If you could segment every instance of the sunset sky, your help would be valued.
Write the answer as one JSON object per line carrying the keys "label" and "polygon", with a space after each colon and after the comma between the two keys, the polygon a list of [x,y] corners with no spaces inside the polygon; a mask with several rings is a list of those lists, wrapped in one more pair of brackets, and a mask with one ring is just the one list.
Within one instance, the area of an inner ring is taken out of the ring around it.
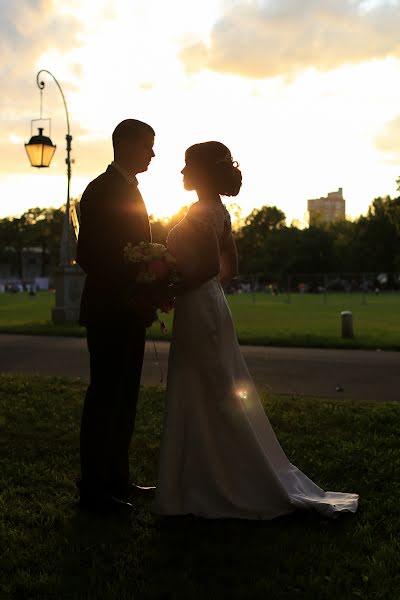
{"label": "sunset sky", "polygon": [[0,41],[2,94],[0,100],[1,119],[0,142],[0,216],[17,215],[32,206],[61,206],[66,197],[65,152],[66,121],[61,96],[52,79],[45,76],[46,86],[43,95],[43,117],[52,117],[52,141],[58,146],[50,169],[34,169],[30,166],[23,145],[31,136],[31,119],[39,118],[40,94],[36,84],[36,71],[47,68],[56,76],[64,90],[70,114],[73,152],[72,196],[79,196],[89,181],[103,171],[112,159],[111,132],[120,120],[131,117],[149,122],[156,131],[155,154],[148,172],[139,176],[140,187],[150,213],[163,217],[194,200],[193,194],[183,191],[181,173],[185,148],[196,142],[216,139],[228,145],[243,171],[243,188],[236,200],[245,214],[264,204],[278,205],[289,219],[305,220],[306,199],[320,197],[342,186],[349,217],[365,213],[374,196],[396,193],[396,179],[400,173],[400,0],[126,0],[1,0]]}

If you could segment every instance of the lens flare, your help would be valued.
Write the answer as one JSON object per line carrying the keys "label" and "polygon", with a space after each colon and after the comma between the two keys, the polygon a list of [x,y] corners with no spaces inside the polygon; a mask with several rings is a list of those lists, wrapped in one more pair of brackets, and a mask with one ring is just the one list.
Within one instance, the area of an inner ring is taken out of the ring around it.
{"label": "lens flare", "polygon": [[238,389],[237,391],[236,389],[236,394],[239,398],[243,400],[247,400],[248,398],[248,391],[245,389]]}

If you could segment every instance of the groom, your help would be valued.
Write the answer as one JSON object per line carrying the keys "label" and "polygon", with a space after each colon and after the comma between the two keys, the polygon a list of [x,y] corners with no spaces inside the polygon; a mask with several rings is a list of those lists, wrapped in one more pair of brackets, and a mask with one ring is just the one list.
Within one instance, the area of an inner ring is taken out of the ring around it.
{"label": "groom", "polygon": [[146,171],[154,155],[153,149],[155,132],[148,124],[131,118],[120,122],[112,134],[114,159],[105,172],[91,182],[83,193],[80,205],[81,223],[77,249],[77,262],[87,274],[81,300],[80,324],[86,327],[88,348],[90,356],[90,383],[87,390],[82,415],[80,441],[81,463],[81,479],[77,484],[80,494],[80,507],[92,511],[109,512],[130,510],[134,507],[128,500],[135,494],[153,493],[154,488],[136,486],[129,479],[129,464],[128,451],[134,428],[145,342],[145,328],[154,320],[156,304],[151,298],[138,295],[128,301],[127,292],[134,282],[137,265],[123,263],[123,248],[130,241],[134,246],[142,241],[151,241],[151,231],[147,211],[138,187],[136,174]]}

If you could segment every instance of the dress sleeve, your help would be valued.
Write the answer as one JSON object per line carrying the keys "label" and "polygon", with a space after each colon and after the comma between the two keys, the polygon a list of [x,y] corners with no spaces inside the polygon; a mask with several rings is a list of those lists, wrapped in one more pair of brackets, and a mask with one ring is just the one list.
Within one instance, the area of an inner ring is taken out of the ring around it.
{"label": "dress sleeve", "polygon": [[189,209],[186,217],[189,223],[200,232],[207,237],[216,235],[219,240],[224,231],[225,221],[225,208],[218,205],[215,207],[203,209],[196,204]]}

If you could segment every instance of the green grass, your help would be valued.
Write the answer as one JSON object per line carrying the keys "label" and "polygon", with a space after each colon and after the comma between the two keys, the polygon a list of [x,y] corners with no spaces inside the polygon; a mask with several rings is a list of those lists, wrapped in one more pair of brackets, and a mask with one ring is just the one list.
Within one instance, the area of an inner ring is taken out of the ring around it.
{"label": "green grass", "polygon": [[[289,303],[286,294],[275,297],[263,293],[232,295],[228,297],[237,329],[239,340],[242,344],[313,347],[329,347],[383,349],[400,350],[400,294],[387,293],[379,296],[368,295],[364,304],[361,294],[328,294],[324,303],[324,295],[291,295]],[[51,309],[54,303],[54,293],[41,293],[34,298],[26,294],[0,295],[0,332],[80,336],[85,334],[84,330],[77,326],[54,326],[49,322]],[[340,313],[343,309],[353,311],[355,338],[352,340],[342,340],[340,333]],[[163,338],[157,325],[152,325],[151,334],[156,339]],[[170,330],[172,315],[168,315],[166,320]]]}
{"label": "green grass", "polygon": [[[400,404],[263,396],[263,402],[279,439],[290,459],[325,489],[358,492],[361,498],[359,512],[329,521],[314,513],[299,513],[272,521],[207,521],[190,517],[163,519],[152,515],[149,499],[137,501],[134,514],[127,517],[83,515],[77,508],[74,488],[79,462],[78,435],[84,384],[78,380],[0,375],[0,487],[0,563],[0,599],[5,599],[174,599],[281,599],[340,600],[353,599],[396,600],[400,598],[400,574],[398,569],[400,526],[398,509],[400,458],[398,435],[400,427]],[[163,392],[155,388],[142,390],[136,432],[131,450],[131,474],[139,483],[155,482],[163,408]]]}

